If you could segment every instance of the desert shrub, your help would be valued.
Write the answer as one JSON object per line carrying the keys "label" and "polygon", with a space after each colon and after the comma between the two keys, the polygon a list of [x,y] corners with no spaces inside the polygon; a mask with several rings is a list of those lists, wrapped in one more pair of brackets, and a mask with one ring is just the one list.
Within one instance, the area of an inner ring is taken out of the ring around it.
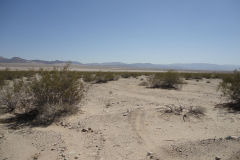
{"label": "desert shrub", "polygon": [[38,123],[46,124],[53,121],[57,117],[65,114],[72,113],[72,111],[77,109],[76,105],[81,99],[83,95],[83,84],[81,83],[77,74],[74,74],[68,70],[68,66],[66,66],[61,70],[44,71],[40,72],[39,74],[32,83],[31,88],[35,96],[35,103],[37,107],[36,109],[38,114],[37,115],[35,121]]}
{"label": "desert shrub", "polygon": [[127,72],[123,72],[122,74],[121,72],[121,77],[124,78],[130,78],[131,77],[131,73]]}
{"label": "desert shrub", "polygon": [[160,88],[169,89],[171,88],[178,89],[183,82],[180,77],[179,73],[171,71],[167,71],[169,72],[162,73],[158,73],[154,75],[149,78],[149,83],[151,88]]}
{"label": "desert shrub", "polygon": [[239,109],[240,108],[239,103],[240,105],[240,71],[235,70],[233,74],[231,76],[227,76],[223,78],[223,80],[219,85],[219,90],[223,91],[222,92],[222,96],[226,97],[231,103],[238,104]]}
{"label": "desert shrub", "polygon": [[204,116],[206,112],[206,109],[204,107],[198,106],[189,106],[189,107],[182,105],[176,105],[172,104],[170,105],[166,105],[163,107],[158,109],[160,109],[159,111],[163,113],[164,114],[181,115],[183,116],[183,119],[185,122],[185,118],[191,116],[193,116],[197,118],[201,118],[201,116]]}
{"label": "desert shrub", "polygon": [[21,80],[14,80],[13,83],[5,86],[1,89],[2,94],[0,96],[0,100],[1,106],[3,106],[10,112],[16,112],[17,109],[22,114],[26,114],[33,113],[35,118],[33,118],[33,122],[38,123],[46,124],[50,123],[59,116],[71,113],[77,109],[76,105],[81,99],[83,95],[83,85],[79,79],[79,75],[68,70],[68,64],[63,69],[59,69],[56,68],[50,71],[46,71],[42,70],[33,78],[29,81]]}
{"label": "desert shrub", "polygon": [[36,101],[37,105],[50,104],[74,104],[78,102],[81,98],[82,94],[82,87],[83,89],[82,83],[81,83],[76,75],[72,75],[70,71],[69,72],[67,67],[64,67],[63,70],[57,71],[59,70],[47,71],[43,71],[39,73],[39,76],[36,76],[32,83],[31,88],[36,98]]}
{"label": "desert shrub", "polygon": [[115,80],[119,79],[119,75],[115,74],[117,73],[111,72],[97,72],[93,73],[87,73],[83,74],[83,79],[85,82],[100,83],[106,83],[106,82]]}
{"label": "desert shrub", "polygon": [[93,82],[95,79],[95,74],[91,73],[84,73],[82,76],[84,82]]}
{"label": "desert shrub", "polygon": [[1,91],[0,92],[0,100],[1,108],[6,111],[8,112],[12,112],[17,110],[20,111],[28,112],[29,111],[33,108],[34,108],[34,96],[28,83],[24,82],[23,79],[14,80],[13,82],[2,87]]}
{"label": "desert shrub", "polygon": [[39,124],[49,124],[55,120],[56,119],[64,115],[72,114],[77,112],[77,107],[73,105],[64,104],[45,104],[38,108],[37,112],[36,117],[35,117],[33,122]]}
{"label": "desert shrub", "polygon": [[130,78],[131,77],[136,78],[141,75],[144,75],[144,73],[136,72],[123,72],[119,74],[121,75],[120,76],[123,78]]}
{"label": "desert shrub", "polygon": [[146,81],[141,81],[139,84],[139,86],[144,86],[148,87],[149,85],[150,84]]}
{"label": "desert shrub", "polygon": [[5,81],[3,76],[1,74],[0,77],[0,88],[4,85],[4,81]]}
{"label": "desert shrub", "polygon": [[203,107],[199,106],[190,106],[188,109],[188,110],[187,114],[191,114],[197,116],[205,115],[206,111],[207,110]]}
{"label": "desert shrub", "polygon": [[193,79],[200,80],[204,78],[209,79],[217,79],[215,78],[223,79],[225,77],[231,75],[228,73],[219,73],[221,72],[217,73],[215,72],[209,73],[199,72],[199,73],[183,72],[179,74],[183,76],[181,77],[183,77],[187,80]]}
{"label": "desert shrub", "polygon": [[0,87],[2,87],[5,83],[6,79],[7,80],[22,79],[24,77],[28,77],[26,78],[34,76],[37,72],[32,70],[26,71],[12,71],[6,68],[5,70],[1,70],[0,73]]}
{"label": "desert shrub", "polygon": [[95,83],[107,83],[105,82],[116,80],[115,77],[114,73],[108,72],[106,73],[100,72],[99,71],[96,75],[95,79]]}
{"label": "desert shrub", "polygon": [[176,115],[181,115],[182,111],[183,113],[184,107],[180,105],[178,106],[171,104],[173,105],[165,105],[164,113],[172,113]]}

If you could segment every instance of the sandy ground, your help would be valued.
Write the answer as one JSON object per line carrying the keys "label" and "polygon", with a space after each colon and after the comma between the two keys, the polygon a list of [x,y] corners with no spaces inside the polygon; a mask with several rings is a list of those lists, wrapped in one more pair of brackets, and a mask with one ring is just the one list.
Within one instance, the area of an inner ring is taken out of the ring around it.
{"label": "sandy ground", "polygon": [[[20,129],[11,129],[11,125],[7,123],[0,123],[0,160],[33,160],[31,159],[48,160],[63,159],[70,160],[74,159],[89,160],[145,160],[149,159],[160,160],[214,160],[219,158],[222,160],[236,160],[240,159],[240,113],[231,113],[226,109],[215,107],[222,103],[220,96],[216,89],[220,80],[210,80],[210,83],[205,83],[209,80],[202,80],[198,82],[194,80],[188,80],[186,84],[179,90],[150,89],[143,86],[139,86],[140,79],[130,78],[128,79],[122,79],[104,84],[94,84],[90,86],[82,104],[79,107],[79,112],[47,127],[20,127]],[[206,112],[204,116],[187,115],[183,118],[184,113],[179,115],[163,112],[164,106],[169,104],[181,105],[186,107],[193,106],[200,106],[205,108]],[[2,115],[1,117],[2,121],[8,115]]]}

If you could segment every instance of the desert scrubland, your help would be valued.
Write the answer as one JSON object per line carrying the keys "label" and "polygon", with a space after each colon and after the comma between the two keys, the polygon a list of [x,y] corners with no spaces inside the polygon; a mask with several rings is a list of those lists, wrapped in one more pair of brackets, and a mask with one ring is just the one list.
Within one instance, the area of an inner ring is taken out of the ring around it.
{"label": "desert scrubland", "polygon": [[240,116],[239,112],[228,107],[225,107],[226,99],[222,97],[222,92],[217,89],[222,79],[212,73],[210,77],[202,76],[205,74],[200,74],[203,78],[187,76],[183,77],[180,86],[167,88],[150,87],[146,84],[149,80],[150,75],[133,74],[128,73],[113,79],[110,75],[104,76],[111,80],[106,82],[102,77],[95,83],[90,82],[92,77],[88,75],[84,77],[85,82],[81,82],[84,86],[83,95],[77,104],[74,113],[54,119],[51,123],[44,125],[30,124],[28,119],[16,118],[16,112],[1,113],[0,120],[0,159],[5,160],[51,160],[55,159],[64,160],[78,159],[85,160],[146,160],[150,159],[157,160],[184,160],[237,160],[240,156]]}

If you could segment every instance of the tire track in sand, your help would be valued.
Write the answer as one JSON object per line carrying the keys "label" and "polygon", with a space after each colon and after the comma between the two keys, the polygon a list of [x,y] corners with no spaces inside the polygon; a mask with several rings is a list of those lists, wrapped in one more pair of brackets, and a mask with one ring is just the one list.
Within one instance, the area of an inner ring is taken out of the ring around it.
{"label": "tire track in sand", "polygon": [[[148,111],[144,111],[140,109],[136,109],[136,110],[130,112],[129,117],[128,115],[128,120],[131,126],[133,131],[135,132],[137,137],[137,141],[138,143],[143,145],[147,153],[148,152],[152,152],[156,150],[159,146],[152,140],[151,136],[152,135],[148,133],[152,131],[148,131],[145,126],[146,120],[146,115]],[[153,119],[155,117],[154,115]]]}

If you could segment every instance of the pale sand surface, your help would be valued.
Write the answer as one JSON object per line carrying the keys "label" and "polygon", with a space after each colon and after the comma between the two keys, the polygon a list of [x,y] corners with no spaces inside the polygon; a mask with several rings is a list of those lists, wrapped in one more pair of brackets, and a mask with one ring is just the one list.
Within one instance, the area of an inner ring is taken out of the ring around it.
{"label": "pale sand surface", "polygon": [[[147,159],[162,160],[214,160],[217,156],[223,160],[235,160],[239,159],[240,153],[240,114],[238,113],[230,113],[225,109],[216,107],[216,105],[221,104],[220,94],[217,90],[217,86],[220,80],[210,80],[211,84],[206,82],[209,80],[201,80],[197,82],[194,80],[188,80],[186,84],[179,90],[150,89],[143,86],[139,86],[140,79],[131,78],[127,79],[121,79],[103,84],[96,84],[90,85],[83,103],[79,105],[80,111],[74,115],[61,119],[59,123],[55,123],[46,127],[25,127],[15,130],[9,128],[6,123],[0,123],[0,160],[30,160],[35,158],[41,160],[69,159],[92,160],[143,160]],[[164,106],[169,104],[182,105],[187,107],[192,106],[203,106],[206,110],[206,115],[199,118],[189,115],[184,121],[182,115],[177,115],[161,112]],[[226,140],[227,135],[235,137],[234,139]],[[7,115],[2,115],[1,119],[7,118]],[[82,132],[82,129],[87,129],[87,132]]]}

